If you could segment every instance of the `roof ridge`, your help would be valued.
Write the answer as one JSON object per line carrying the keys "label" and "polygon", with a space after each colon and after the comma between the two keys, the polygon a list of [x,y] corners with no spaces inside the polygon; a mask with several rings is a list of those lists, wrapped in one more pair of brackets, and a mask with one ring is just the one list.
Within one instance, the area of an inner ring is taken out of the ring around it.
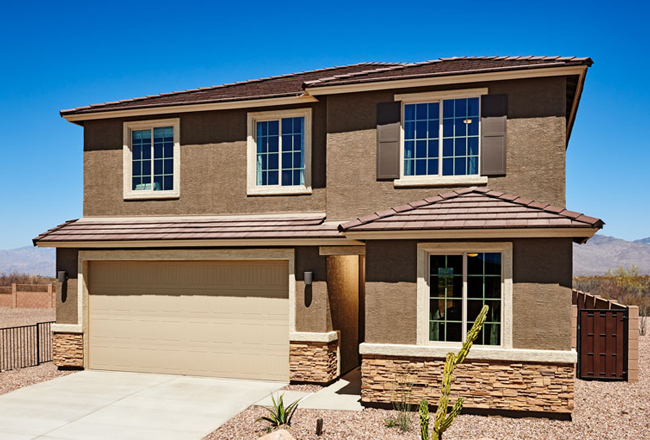
{"label": "roof ridge", "polygon": [[595,227],[601,228],[605,224],[602,220],[569,210],[564,207],[559,207],[546,203],[533,201],[534,200],[499,191],[492,190],[488,188],[479,188],[474,186],[472,187],[455,190],[407,203],[403,205],[397,206],[373,213],[339,225],[339,231],[344,232],[351,228],[367,224],[379,219],[384,219],[402,213],[414,210],[424,206],[430,206],[443,201],[452,199],[471,194],[478,194],[527,207],[529,208],[551,213]]}
{"label": "roof ridge", "polygon": [[93,104],[59,111],[61,115],[72,112],[110,105],[132,102],[173,95],[179,95],[206,91],[260,82],[277,79],[293,77],[298,75],[314,73],[365,65],[390,66],[402,64],[403,63],[379,62],[362,62],[352,64],[328,67],[279,75],[264,77],[242,81],[221,84],[217,85],[156,94],[119,100]]}

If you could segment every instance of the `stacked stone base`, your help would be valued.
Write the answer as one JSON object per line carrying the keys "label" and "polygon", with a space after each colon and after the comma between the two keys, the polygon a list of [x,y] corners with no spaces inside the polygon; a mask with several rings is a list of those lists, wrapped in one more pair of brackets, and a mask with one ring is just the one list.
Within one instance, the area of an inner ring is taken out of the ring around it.
{"label": "stacked stone base", "polygon": [[53,363],[60,368],[83,368],[84,352],[84,347],[83,334],[75,333],[53,333]]}
{"label": "stacked stone base", "polygon": [[[570,414],[574,408],[574,364],[518,363],[503,361],[466,361],[457,367],[454,374],[455,380],[452,385],[451,403],[461,396],[465,399],[464,407],[504,411],[516,411]],[[398,396],[408,396],[408,400],[416,404],[423,398],[435,405],[439,397],[444,360],[438,359],[364,355],[362,362],[362,401],[366,403],[391,403]]]}
{"label": "stacked stone base", "polygon": [[337,378],[338,374],[338,341],[327,342],[304,342],[290,341],[290,380],[293,382],[302,382],[320,384],[328,384]]}

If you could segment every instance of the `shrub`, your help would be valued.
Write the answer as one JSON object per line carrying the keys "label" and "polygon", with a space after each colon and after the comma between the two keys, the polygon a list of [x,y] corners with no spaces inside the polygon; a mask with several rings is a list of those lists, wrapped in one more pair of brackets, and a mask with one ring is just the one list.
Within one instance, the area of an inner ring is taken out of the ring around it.
{"label": "shrub", "polygon": [[276,402],[275,398],[272,394],[271,396],[273,404],[273,408],[264,407],[268,412],[269,410],[269,415],[260,417],[257,421],[262,420],[269,422],[271,427],[277,427],[285,425],[289,426],[291,424],[291,420],[298,406],[300,399],[294,402],[285,408],[283,398],[284,394],[281,394]]}

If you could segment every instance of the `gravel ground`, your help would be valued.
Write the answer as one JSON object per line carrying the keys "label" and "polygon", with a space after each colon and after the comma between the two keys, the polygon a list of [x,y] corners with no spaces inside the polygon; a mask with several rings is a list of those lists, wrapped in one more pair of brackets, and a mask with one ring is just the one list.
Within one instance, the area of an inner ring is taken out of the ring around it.
{"label": "gravel ground", "polygon": [[59,377],[74,373],[74,371],[59,371],[56,366],[51,363],[46,363],[39,366],[0,372],[0,395],[10,392],[23,387],[50,380]]}
{"label": "gravel ground", "polygon": [[317,392],[324,388],[323,386],[312,384],[291,384],[284,386],[281,390],[313,393]]}
{"label": "gravel ground", "polygon": [[0,328],[11,327],[26,325],[30,325],[41,322],[55,321],[55,308],[45,309],[11,308],[0,308]]}
{"label": "gravel ground", "polygon": [[[445,434],[445,440],[475,439],[556,440],[650,440],[650,335],[639,340],[640,364],[639,383],[614,383],[576,380],[575,409],[572,421],[565,421],[531,418],[514,419],[510,418],[461,415]],[[402,433],[396,428],[385,428],[385,419],[393,415],[392,411],[366,409],[360,412],[307,410],[299,409],[295,414],[290,432],[297,439],[349,440],[358,439],[407,440],[419,438],[416,412],[411,415],[412,427],[410,432]],[[253,406],[232,419],[203,440],[232,439],[256,439],[266,433],[264,422],[255,421],[267,412],[262,408]],[[318,438],[314,433],[317,418],[324,418],[324,434]]]}

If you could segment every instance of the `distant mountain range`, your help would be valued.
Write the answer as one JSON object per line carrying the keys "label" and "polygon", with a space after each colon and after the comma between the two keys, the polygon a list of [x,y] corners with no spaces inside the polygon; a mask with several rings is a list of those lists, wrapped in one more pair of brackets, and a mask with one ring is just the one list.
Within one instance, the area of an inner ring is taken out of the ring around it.
{"label": "distant mountain range", "polygon": [[650,237],[633,241],[628,241],[603,235],[597,234],[584,245],[574,244],[573,263],[573,276],[603,275],[609,269],[615,269],[620,266],[629,269],[632,265],[636,266],[641,274],[650,275]]}
{"label": "distant mountain range", "polygon": [[[620,266],[628,268],[633,265],[637,266],[642,274],[650,275],[650,237],[633,241],[628,241],[598,234],[583,245],[574,244],[573,265],[573,272],[575,276],[602,275],[609,269],[614,269]],[[55,250],[51,248],[39,248],[28,246],[19,248],[6,250],[0,250],[0,273],[16,272],[53,277],[55,273]]]}
{"label": "distant mountain range", "polygon": [[14,272],[51,277],[55,276],[55,248],[38,248],[30,246],[26,246],[20,248],[4,250],[0,250],[0,273],[9,273]]}

